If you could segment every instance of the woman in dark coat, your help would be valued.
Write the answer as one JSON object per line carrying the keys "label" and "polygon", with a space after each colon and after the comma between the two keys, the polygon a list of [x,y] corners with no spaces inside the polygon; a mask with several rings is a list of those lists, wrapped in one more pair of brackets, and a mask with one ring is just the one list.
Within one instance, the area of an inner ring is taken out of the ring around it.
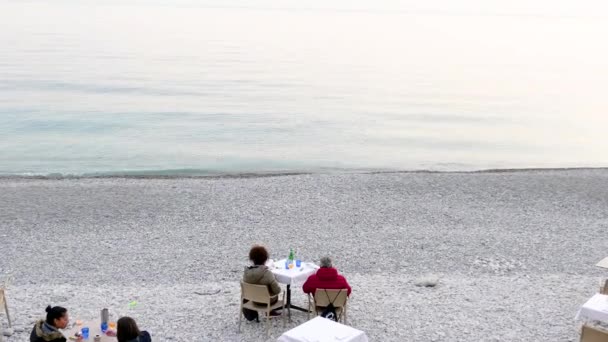
{"label": "woman in dark coat", "polygon": [[65,329],[69,323],[69,319],[67,309],[59,306],[53,307],[49,306],[45,309],[47,313],[46,320],[41,320],[36,323],[32,331],[30,338],[30,342],[66,342],[66,339],[58,329]]}

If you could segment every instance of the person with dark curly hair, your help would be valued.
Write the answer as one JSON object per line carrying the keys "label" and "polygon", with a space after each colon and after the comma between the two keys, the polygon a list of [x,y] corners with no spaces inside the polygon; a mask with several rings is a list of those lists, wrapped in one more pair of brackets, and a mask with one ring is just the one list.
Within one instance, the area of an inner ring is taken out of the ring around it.
{"label": "person with dark curly hair", "polygon": [[278,299],[278,294],[282,291],[273,273],[265,264],[269,257],[269,254],[265,247],[258,245],[254,245],[249,252],[249,258],[254,264],[245,268],[243,277],[243,281],[246,283],[262,285],[267,285],[271,296],[274,296],[270,303],[275,303]]}
{"label": "person with dark curly hair", "polygon": [[52,307],[47,305],[46,312],[46,320],[40,320],[36,322],[30,336],[30,342],[66,342],[66,338],[64,336],[58,329],[64,329],[68,326],[69,320],[67,309],[59,306]]}
{"label": "person with dark curly hair", "polygon": [[130,317],[121,317],[117,322],[117,328],[116,335],[118,342],[151,342],[151,338],[150,334],[146,331],[140,331],[134,319]]}

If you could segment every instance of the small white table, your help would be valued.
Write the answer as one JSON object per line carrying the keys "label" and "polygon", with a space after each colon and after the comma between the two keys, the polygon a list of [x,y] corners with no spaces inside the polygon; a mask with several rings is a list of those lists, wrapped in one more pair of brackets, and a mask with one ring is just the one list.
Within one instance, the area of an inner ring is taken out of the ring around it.
{"label": "small white table", "polygon": [[286,269],[285,266],[286,258],[275,262],[269,266],[276,279],[279,283],[286,284],[286,289],[287,301],[286,305],[289,313],[291,308],[308,313],[308,310],[291,304],[291,285],[296,285],[303,284],[310,275],[315,274],[319,267],[313,263],[309,262],[302,262],[300,267],[295,266],[291,269]]}
{"label": "small white table", "polygon": [[282,259],[275,262],[271,265],[269,267],[277,280],[280,283],[288,285],[296,285],[303,284],[307,279],[311,275],[315,273],[319,267],[313,263],[309,262],[302,262],[300,267],[295,266],[291,269],[286,269],[285,266],[286,259]]}
{"label": "small white table", "polygon": [[316,317],[284,333],[278,338],[277,342],[334,342],[338,341],[343,342],[368,342],[368,338],[365,332],[333,321],[322,317]]}
{"label": "small white table", "polygon": [[596,321],[608,324],[608,295],[604,295],[597,293],[592,297],[581,307],[576,316],[574,320],[592,321]]}
{"label": "small white table", "polygon": [[[85,342],[93,342],[96,335],[100,336],[102,342],[117,342],[117,338],[112,336],[107,336],[101,332],[101,324],[99,320],[88,321],[81,325],[76,325],[67,332],[66,338],[70,337],[75,336],[75,333],[80,331],[84,327],[89,327],[89,338],[82,341]],[[70,341],[70,339],[67,340]]]}

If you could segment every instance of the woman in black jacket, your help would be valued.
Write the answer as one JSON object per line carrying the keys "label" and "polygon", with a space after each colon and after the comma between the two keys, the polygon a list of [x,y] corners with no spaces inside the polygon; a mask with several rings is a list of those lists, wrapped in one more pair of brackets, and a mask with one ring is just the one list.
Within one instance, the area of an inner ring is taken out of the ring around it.
{"label": "woman in black jacket", "polygon": [[118,342],[151,342],[151,338],[150,334],[146,331],[140,331],[135,321],[130,317],[121,317],[117,322],[117,338]]}
{"label": "woman in black jacket", "polygon": [[30,342],[66,342],[66,339],[58,329],[65,329],[69,323],[69,319],[67,309],[59,306],[52,307],[47,305],[46,312],[47,311],[46,320],[41,320],[36,323],[32,331],[30,338]]}

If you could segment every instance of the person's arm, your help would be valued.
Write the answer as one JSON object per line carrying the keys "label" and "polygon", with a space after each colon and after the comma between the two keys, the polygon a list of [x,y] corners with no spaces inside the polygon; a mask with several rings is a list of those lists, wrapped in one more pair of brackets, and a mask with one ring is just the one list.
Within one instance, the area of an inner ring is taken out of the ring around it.
{"label": "person's arm", "polygon": [[271,270],[266,270],[264,277],[266,278],[269,288],[271,296],[275,296],[281,292],[281,288],[274,275]]}
{"label": "person's arm", "polygon": [[342,287],[347,289],[347,295],[349,296],[351,294],[351,290],[352,290],[350,286],[345,278],[346,277],[341,276],[344,286],[345,287]]}
{"label": "person's arm", "polygon": [[304,293],[309,294],[313,292],[314,292],[313,280],[314,274],[310,276],[309,276],[305,282],[302,287]]}
{"label": "person's arm", "polygon": [[243,274],[242,281],[246,283],[247,282],[246,279],[246,275],[248,268],[249,267],[245,267],[244,272],[243,270]]}
{"label": "person's arm", "polygon": [[281,289],[279,283],[275,280],[270,284],[271,290],[272,295],[278,295],[281,291]]}

